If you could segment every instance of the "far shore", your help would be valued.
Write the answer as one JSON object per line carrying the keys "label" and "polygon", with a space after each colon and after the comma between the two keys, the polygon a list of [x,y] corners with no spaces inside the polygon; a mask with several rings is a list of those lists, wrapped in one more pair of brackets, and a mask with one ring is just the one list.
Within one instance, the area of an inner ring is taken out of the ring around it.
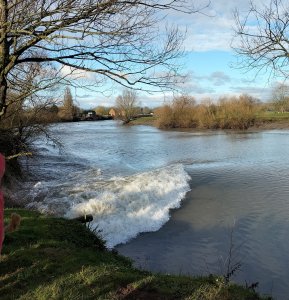
{"label": "far shore", "polygon": [[[163,130],[167,130],[189,131],[199,132],[204,132],[211,131],[209,132],[220,131],[225,131],[223,132],[232,131],[232,132],[239,131],[250,132],[268,130],[280,130],[285,129],[283,130],[289,129],[289,120],[286,119],[282,120],[277,120],[261,121],[257,122],[252,126],[245,130],[227,129],[219,129],[201,128],[195,127],[197,128],[167,128]],[[143,117],[131,121],[128,125],[141,125],[157,127],[156,122],[157,118],[155,117]]]}
{"label": "far shore", "polygon": [[258,124],[248,129],[249,130],[266,130],[283,129],[289,129],[289,123],[287,120],[286,122],[278,121],[274,122],[275,121],[271,122],[265,122],[258,125]]}

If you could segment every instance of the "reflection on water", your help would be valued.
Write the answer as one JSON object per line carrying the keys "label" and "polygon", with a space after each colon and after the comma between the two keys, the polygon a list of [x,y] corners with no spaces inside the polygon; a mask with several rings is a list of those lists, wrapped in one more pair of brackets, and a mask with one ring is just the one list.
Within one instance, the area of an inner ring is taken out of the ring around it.
{"label": "reflection on water", "polygon": [[[287,165],[289,154],[289,131],[273,131],[250,133],[196,132],[160,131],[154,128],[142,126],[132,127],[122,127],[113,122],[89,122],[57,125],[54,129],[55,134],[61,139],[65,147],[65,153],[61,155],[41,142],[40,161],[30,165],[48,191],[42,200],[50,205],[59,206],[59,201],[65,197],[68,209],[72,208],[71,199],[85,207],[87,202],[97,203],[98,199],[104,199],[102,191],[98,190],[99,182],[109,181],[114,186],[112,199],[118,207],[118,195],[125,197],[126,193],[131,193],[127,185],[121,186],[122,177],[127,182],[138,182],[139,191],[149,204],[152,199],[164,201],[158,194],[157,189],[148,192],[143,190],[142,183],[134,178],[143,178],[148,184],[152,180],[161,192],[167,183],[157,179],[163,167],[167,176],[172,176],[181,185],[182,171],[170,173],[170,165],[174,171],[181,165],[191,178],[189,183],[191,188],[179,209],[171,211],[171,218],[161,229],[155,232],[142,233],[136,238],[125,244],[116,247],[119,252],[132,258],[137,266],[153,271],[180,274],[193,274],[224,273],[225,266],[230,244],[230,234],[233,226],[233,238],[234,242],[233,261],[241,261],[242,267],[234,279],[241,283],[259,282],[259,291],[273,295],[278,299],[285,299],[289,293],[288,279],[289,275],[288,235],[289,229],[289,169]],[[135,221],[141,233],[143,224],[136,217]],[[126,217],[122,216],[119,228],[125,228],[124,224]],[[142,206],[141,213],[145,214],[149,207]],[[147,223],[155,224],[156,220],[145,219]],[[82,190],[77,195],[75,188]],[[54,186],[56,181],[60,191]],[[168,182],[174,182],[168,177]],[[105,213],[102,217],[105,223]],[[74,189],[74,194],[69,192]]]}

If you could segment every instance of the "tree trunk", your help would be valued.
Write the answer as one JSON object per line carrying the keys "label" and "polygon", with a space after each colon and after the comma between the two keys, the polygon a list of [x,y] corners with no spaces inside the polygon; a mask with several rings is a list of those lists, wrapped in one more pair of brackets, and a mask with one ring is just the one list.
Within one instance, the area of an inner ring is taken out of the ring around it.
{"label": "tree trunk", "polygon": [[8,64],[9,54],[9,50],[7,36],[7,27],[8,17],[7,0],[0,0],[0,119],[5,114],[6,108],[6,102],[8,85],[7,84],[6,74],[5,70]]}

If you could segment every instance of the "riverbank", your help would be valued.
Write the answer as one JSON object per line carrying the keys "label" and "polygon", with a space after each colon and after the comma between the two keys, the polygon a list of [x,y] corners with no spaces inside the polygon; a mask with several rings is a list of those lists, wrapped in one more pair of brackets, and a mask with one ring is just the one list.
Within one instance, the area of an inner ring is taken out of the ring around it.
{"label": "riverbank", "polygon": [[[257,116],[256,120],[253,126],[249,127],[247,131],[265,130],[284,129],[289,129],[289,113],[279,113],[281,114],[268,112]],[[133,120],[128,124],[132,125],[144,125],[157,127],[157,119],[156,115],[151,117],[144,117]],[[212,131],[214,129],[210,129],[197,127],[195,128],[180,128],[180,129],[208,131]],[[175,130],[175,128],[168,128],[165,130]],[[223,129],[224,130],[226,131],[229,129]],[[222,130],[222,129],[217,129],[218,130]]]}
{"label": "riverbank", "polygon": [[154,274],[133,268],[129,260],[113,252],[106,250],[102,241],[98,238],[83,225],[75,221],[42,215],[36,212],[25,210],[16,210],[6,209],[5,214],[5,221],[7,222],[10,214],[17,211],[22,217],[21,225],[18,231],[6,235],[3,252],[0,262],[0,289],[1,299],[47,299],[166,299],[247,299],[266,299],[257,295],[253,290],[232,284],[225,284],[222,278],[212,276],[204,277],[191,277]]}

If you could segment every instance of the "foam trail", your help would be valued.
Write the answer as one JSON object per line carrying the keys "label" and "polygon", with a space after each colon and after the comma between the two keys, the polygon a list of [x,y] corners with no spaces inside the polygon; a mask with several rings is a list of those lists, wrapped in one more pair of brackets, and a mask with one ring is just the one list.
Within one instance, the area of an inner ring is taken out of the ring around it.
{"label": "foam trail", "polygon": [[53,198],[53,192],[40,202],[34,202],[30,205],[46,212],[51,211],[55,213],[58,212],[68,218],[73,218],[85,214],[92,214],[94,218],[92,223],[92,227],[101,230],[101,234],[106,241],[108,248],[113,248],[116,244],[124,243],[136,236],[141,232],[156,231],[165,223],[169,220],[169,209],[180,207],[180,202],[190,188],[188,182],[190,178],[181,164],[177,164],[155,170],[126,177],[116,177],[103,181],[87,179],[88,184],[83,184],[83,180],[78,186],[74,183],[73,187],[66,183],[58,188],[58,199]]}

